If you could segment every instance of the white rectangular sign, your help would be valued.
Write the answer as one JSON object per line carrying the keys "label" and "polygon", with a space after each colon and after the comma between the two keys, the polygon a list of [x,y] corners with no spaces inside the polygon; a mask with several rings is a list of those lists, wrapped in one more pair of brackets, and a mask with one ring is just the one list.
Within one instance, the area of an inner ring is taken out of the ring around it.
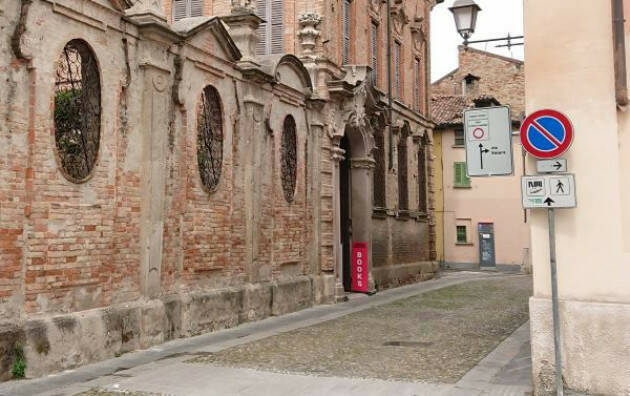
{"label": "white rectangular sign", "polygon": [[567,160],[562,158],[558,158],[551,160],[537,160],[537,171],[540,173],[567,173]]}
{"label": "white rectangular sign", "polygon": [[522,176],[522,193],[523,207],[527,209],[538,208],[573,208],[577,205],[576,201],[575,178],[573,174],[557,174],[553,175]]}
{"label": "white rectangular sign", "polygon": [[475,108],[464,111],[464,126],[467,168],[468,176],[472,177],[479,176],[500,176],[513,174],[512,145],[512,129],[509,106]]}

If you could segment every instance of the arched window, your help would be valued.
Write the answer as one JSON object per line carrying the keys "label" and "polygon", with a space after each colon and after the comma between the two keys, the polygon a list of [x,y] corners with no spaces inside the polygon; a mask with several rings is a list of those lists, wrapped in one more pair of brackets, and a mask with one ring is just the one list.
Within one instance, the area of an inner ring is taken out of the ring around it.
{"label": "arched window", "polygon": [[285,118],[283,129],[281,147],[281,181],[285,198],[290,204],[293,201],[295,192],[297,171],[297,148],[296,125],[294,118],[290,115]]}
{"label": "arched window", "polygon": [[399,203],[399,210],[408,210],[408,182],[407,151],[408,126],[402,128],[399,142],[397,147],[398,155],[398,181]]}
{"label": "arched window", "polygon": [[87,179],[95,165],[98,156],[100,141],[101,117],[101,88],[99,71],[95,55],[87,43],[79,39],[75,39],[66,44],[56,64],[54,108],[55,140],[58,156],[62,172],[66,178],[75,183],[80,183]]}
{"label": "arched window", "polygon": [[386,177],[385,160],[385,142],[383,130],[380,129],[375,132],[375,143],[376,147],[374,151],[374,157],[376,164],[374,171],[374,194],[373,199],[375,208],[386,208],[386,190],[385,181]]}
{"label": "arched window", "polygon": [[216,190],[220,179],[222,168],[223,142],[223,124],[221,103],[218,91],[213,86],[206,86],[202,92],[202,94],[197,115],[197,153],[199,170],[203,186],[210,192]]}
{"label": "arched window", "polygon": [[419,205],[418,210],[423,213],[427,213],[428,204],[427,201],[428,196],[427,191],[428,188],[427,183],[428,178],[427,175],[426,152],[426,146],[423,141],[419,147],[418,154],[418,173],[419,195]]}

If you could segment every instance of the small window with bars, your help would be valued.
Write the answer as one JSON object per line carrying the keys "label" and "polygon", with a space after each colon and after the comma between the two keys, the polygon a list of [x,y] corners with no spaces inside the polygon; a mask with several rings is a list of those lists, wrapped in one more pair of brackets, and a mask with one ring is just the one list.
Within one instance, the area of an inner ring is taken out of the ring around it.
{"label": "small window with bars", "polygon": [[398,153],[398,181],[399,203],[399,210],[409,210],[408,199],[408,181],[407,150],[408,129],[405,126],[401,134],[399,143],[397,147]]}
{"label": "small window with bars", "polygon": [[471,187],[471,183],[470,179],[467,174],[466,162],[454,162],[454,187],[459,188],[467,188]]}
{"label": "small window with bars", "polygon": [[376,147],[374,151],[374,158],[376,163],[373,175],[374,181],[374,193],[373,200],[375,208],[386,208],[386,176],[385,153],[385,138],[383,129],[379,129],[374,135]]}
{"label": "small window with bars", "polygon": [[462,128],[456,128],[454,132],[454,146],[464,146],[465,144],[464,132]]}
{"label": "small window with bars", "polygon": [[204,0],[173,0],[172,7],[172,11],[173,21],[178,21],[185,18],[203,16]]}
{"label": "small window with bars", "polygon": [[351,0],[343,0],[343,7],[342,11],[343,23],[343,37],[342,60],[344,65],[350,63],[350,56],[351,34]]}
{"label": "small window with bars", "polygon": [[256,55],[263,56],[261,55],[280,54],[285,53],[284,46],[284,0],[256,0],[256,14],[266,22],[261,23],[257,31],[258,41],[256,48]]}
{"label": "small window with bars", "polygon": [[395,96],[397,99],[401,99],[401,60],[402,62],[401,55],[401,45],[399,42],[395,42],[394,49],[394,77]]}
{"label": "small window with bars", "polygon": [[379,71],[378,58],[378,32],[379,26],[376,22],[372,22],[371,29],[371,55],[372,77],[371,75],[373,85],[376,86],[378,85],[378,75]]}
{"label": "small window with bars", "polygon": [[457,225],[456,228],[456,238],[457,244],[467,244],[468,242],[467,227],[464,225]]}

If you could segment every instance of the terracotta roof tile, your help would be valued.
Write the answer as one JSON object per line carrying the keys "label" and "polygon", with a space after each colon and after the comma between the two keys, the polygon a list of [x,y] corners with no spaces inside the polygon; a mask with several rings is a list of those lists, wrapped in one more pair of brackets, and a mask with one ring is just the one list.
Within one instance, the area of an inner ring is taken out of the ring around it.
{"label": "terracotta roof tile", "polygon": [[455,124],[459,124],[463,123],[462,116],[463,111],[470,106],[464,97],[459,95],[457,96],[436,96],[432,98],[431,105],[431,113],[433,120],[438,126],[442,126]]}

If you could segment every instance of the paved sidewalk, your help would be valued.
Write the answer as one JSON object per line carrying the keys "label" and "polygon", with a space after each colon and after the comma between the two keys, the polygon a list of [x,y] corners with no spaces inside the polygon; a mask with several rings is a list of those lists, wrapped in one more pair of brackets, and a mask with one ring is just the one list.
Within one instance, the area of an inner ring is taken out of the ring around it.
{"label": "paved sidewalk", "polygon": [[464,272],[446,274],[443,278],[382,292],[370,297],[353,298],[349,302],[332,306],[320,306],[292,314],[243,325],[236,328],[170,342],[147,350],[128,354],[118,358],[35,380],[0,383],[0,395],[46,395],[53,396],[72,395],[98,388],[114,391],[127,390],[137,392],[130,395],[144,395],[155,393],[162,395],[363,395],[443,395],[500,394],[521,396],[530,389],[529,382],[521,373],[528,371],[526,355],[528,338],[525,324],[456,384],[433,384],[414,382],[328,377],[275,373],[239,368],[229,368],[211,365],[183,363],[193,356],[200,356],[282,333],[329,321],[349,314],[414,296],[426,292],[478,279],[496,279],[507,275]]}

